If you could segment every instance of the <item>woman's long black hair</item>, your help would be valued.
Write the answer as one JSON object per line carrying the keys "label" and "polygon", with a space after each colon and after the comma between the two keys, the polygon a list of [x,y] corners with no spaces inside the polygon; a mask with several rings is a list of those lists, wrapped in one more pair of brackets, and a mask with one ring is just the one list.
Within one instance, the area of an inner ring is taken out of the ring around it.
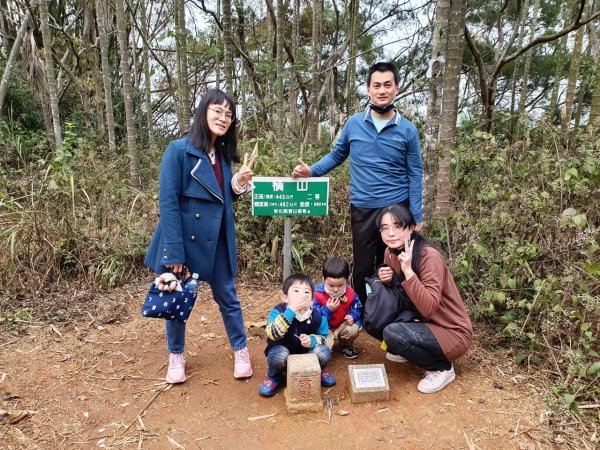
{"label": "woman's long black hair", "polygon": [[[376,218],[376,226],[380,229],[382,217],[386,214],[390,214],[395,224],[403,228],[411,228],[416,226],[416,221],[411,211],[401,204],[394,204],[381,209]],[[411,234],[411,238],[414,242],[411,267],[418,276],[419,272],[418,269],[423,247],[427,245],[434,246],[418,232],[413,229]]]}
{"label": "woman's long black hair", "polygon": [[221,105],[226,101],[232,114],[232,118],[230,126],[225,135],[217,137],[214,144],[216,153],[222,153],[228,161],[239,162],[240,160],[237,150],[236,123],[236,106],[234,100],[226,93],[218,89],[211,89],[203,95],[197,107],[194,119],[188,134],[189,142],[197,148],[208,154],[212,146],[211,134],[208,125],[207,119],[208,108],[212,105]]}

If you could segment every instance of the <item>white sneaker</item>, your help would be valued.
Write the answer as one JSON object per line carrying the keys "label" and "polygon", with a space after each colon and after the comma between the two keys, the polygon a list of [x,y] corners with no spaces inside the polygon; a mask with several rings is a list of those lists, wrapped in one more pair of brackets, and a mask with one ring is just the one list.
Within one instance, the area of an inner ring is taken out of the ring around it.
{"label": "white sneaker", "polygon": [[419,383],[417,387],[420,392],[425,393],[434,393],[439,391],[452,382],[455,378],[455,372],[453,366],[449,370],[445,371],[426,371],[423,379]]}
{"label": "white sneaker", "polygon": [[408,361],[408,360],[400,355],[393,354],[388,352],[386,352],[386,359],[388,359],[390,361],[398,363],[404,363]]}
{"label": "white sneaker", "polygon": [[185,369],[185,360],[183,354],[178,354],[170,353],[169,358],[169,363],[166,378],[167,383],[174,384],[182,383],[186,380]]}

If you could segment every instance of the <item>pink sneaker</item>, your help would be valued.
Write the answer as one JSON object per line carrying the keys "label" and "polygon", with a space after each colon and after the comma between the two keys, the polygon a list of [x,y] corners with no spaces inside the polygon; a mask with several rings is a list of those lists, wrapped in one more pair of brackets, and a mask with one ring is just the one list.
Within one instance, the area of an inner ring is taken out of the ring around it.
{"label": "pink sneaker", "polygon": [[245,348],[235,351],[234,377],[239,379],[242,378],[247,378],[252,376],[253,372],[249,355],[247,347],[243,347]]}
{"label": "pink sneaker", "polygon": [[173,384],[182,383],[186,380],[185,369],[185,360],[183,354],[179,354],[169,353],[169,364],[167,373],[166,378],[167,383]]}

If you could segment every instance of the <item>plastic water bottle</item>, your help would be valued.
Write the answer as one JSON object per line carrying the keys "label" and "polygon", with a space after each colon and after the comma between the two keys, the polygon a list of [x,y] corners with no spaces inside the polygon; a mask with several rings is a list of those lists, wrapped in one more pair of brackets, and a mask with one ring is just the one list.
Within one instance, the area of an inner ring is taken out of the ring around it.
{"label": "plastic water bottle", "polygon": [[199,277],[198,273],[193,273],[191,278],[185,283],[185,288],[184,286],[185,291],[195,296],[199,287]]}

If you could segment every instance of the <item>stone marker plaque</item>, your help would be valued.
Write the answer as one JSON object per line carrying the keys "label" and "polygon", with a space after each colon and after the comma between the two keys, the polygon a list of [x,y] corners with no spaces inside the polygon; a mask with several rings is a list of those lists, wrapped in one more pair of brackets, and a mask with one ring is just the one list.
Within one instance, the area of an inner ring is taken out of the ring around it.
{"label": "stone marker plaque", "polygon": [[373,364],[371,365],[349,365],[348,368],[350,383],[350,395],[352,403],[365,403],[385,400],[389,400],[390,396],[390,391],[385,366],[382,364]]}
{"label": "stone marker plaque", "polygon": [[289,356],[287,362],[287,386],[284,392],[286,402],[286,406],[289,413],[316,412],[323,409],[323,403],[321,397],[321,371],[317,357],[313,352],[306,354],[297,354]]}

